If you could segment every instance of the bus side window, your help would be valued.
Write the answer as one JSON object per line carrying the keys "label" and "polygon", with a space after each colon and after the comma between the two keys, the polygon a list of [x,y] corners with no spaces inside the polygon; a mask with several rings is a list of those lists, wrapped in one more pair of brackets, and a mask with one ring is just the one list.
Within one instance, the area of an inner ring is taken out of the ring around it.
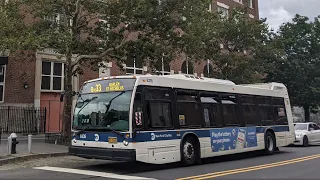
{"label": "bus side window", "polygon": [[134,100],[134,107],[133,122],[136,128],[137,127],[142,127],[144,123],[143,112],[143,105],[142,100],[141,93],[136,93]]}
{"label": "bus side window", "polygon": [[203,114],[205,125],[205,127],[219,127],[223,126],[223,124],[220,112],[219,98],[218,95],[210,94],[201,94],[201,95],[200,99],[203,107]]}
{"label": "bus side window", "polygon": [[254,125],[258,125],[260,124],[260,120],[258,115],[258,111],[256,105],[255,106],[254,96],[250,96],[244,95],[246,96],[241,96],[241,104],[243,116],[244,121],[246,126]]}
{"label": "bus side window", "polygon": [[202,126],[203,122],[202,119],[200,122],[200,117],[202,117],[201,108],[200,109],[200,104],[197,99],[197,95],[199,95],[195,92],[179,91],[177,93],[177,110],[180,127],[185,128],[189,127],[190,128],[197,128]]}
{"label": "bus side window", "polygon": [[274,122],[274,120],[272,111],[271,98],[269,97],[261,97],[261,96],[257,98],[257,102],[258,104],[261,123],[262,126],[267,126],[276,124]]}
{"label": "bus side window", "polygon": [[284,99],[282,98],[273,98],[272,102],[273,106],[274,113],[276,125],[287,125],[288,123],[288,121],[285,108]]}
{"label": "bus side window", "polygon": [[237,99],[235,95],[222,95],[221,98],[222,107],[223,111],[224,122],[226,126],[229,126],[240,125],[240,121],[239,117],[237,113],[238,107],[237,103]]}
{"label": "bus side window", "polygon": [[149,105],[149,110],[151,121],[151,125],[153,128],[172,127],[171,108],[170,103],[166,102],[150,102]]}
{"label": "bus side window", "polygon": [[169,88],[165,88],[147,87],[145,93],[146,99],[146,103],[147,123],[147,127],[151,129],[156,128],[169,128],[173,127],[173,123],[171,111],[171,93]]}

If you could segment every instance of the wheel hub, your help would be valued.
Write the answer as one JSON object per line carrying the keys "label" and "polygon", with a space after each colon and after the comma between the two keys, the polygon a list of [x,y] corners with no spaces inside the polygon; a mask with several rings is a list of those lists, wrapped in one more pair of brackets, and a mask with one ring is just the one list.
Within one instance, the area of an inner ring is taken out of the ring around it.
{"label": "wheel hub", "polygon": [[274,146],[273,139],[269,136],[268,138],[267,136],[267,141],[268,149],[269,151],[273,151]]}
{"label": "wheel hub", "polygon": [[187,159],[191,159],[194,155],[194,148],[192,144],[188,142],[186,142],[183,149],[184,155]]}

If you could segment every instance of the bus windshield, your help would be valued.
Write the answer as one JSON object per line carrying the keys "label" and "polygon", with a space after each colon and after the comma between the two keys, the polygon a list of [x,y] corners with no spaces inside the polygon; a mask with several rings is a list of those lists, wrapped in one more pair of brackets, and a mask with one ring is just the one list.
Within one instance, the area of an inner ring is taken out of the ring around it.
{"label": "bus windshield", "polygon": [[[130,105],[132,94],[133,85],[132,80],[129,84],[131,88],[121,85],[127,83],[122,81],[107,80],[102,82],[98,83],[89,84],[84,87],[78,98],[74,112],[73,123],[72,127],[76,130],[97,130],[124,131],[129,131],[129,117]],[[94,89],[90,88],[93,87]]]}

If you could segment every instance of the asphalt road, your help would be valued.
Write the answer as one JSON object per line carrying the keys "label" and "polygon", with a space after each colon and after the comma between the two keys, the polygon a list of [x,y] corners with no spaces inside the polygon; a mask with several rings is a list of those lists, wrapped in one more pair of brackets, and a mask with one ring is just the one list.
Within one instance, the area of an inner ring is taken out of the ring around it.
{"label": "asphalt road", "polygon": [[181,180],[196,179],[198,180],[203,179],[319,179],[320,175],[319,171],[320,163],[320,146],[311,146],[309,147],[291,147],[281,148],[279,152],[271,156],[265,156],[258,152],[241,154],[205,159],[202,165],[187,167],[183,167],[178,164],[160,165],[153,165],[141,163],[129,163],[89,160],[68,156],[66,157],[37,160],[12,165],[0,166],[0,179],[57,179],[61,180],[70,179],[110,180],[117,179],[134,179],[138,180],[147,179]]}

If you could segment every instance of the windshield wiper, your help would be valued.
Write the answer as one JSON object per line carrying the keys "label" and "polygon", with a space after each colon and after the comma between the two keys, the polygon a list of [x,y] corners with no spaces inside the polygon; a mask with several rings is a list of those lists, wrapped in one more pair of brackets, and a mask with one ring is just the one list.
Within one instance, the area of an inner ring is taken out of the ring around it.
{"label": "windshield wiper", "polygon": [[124,91],[120,93],[111,99],[106,106],[107,108],[105,112],[104,118],[101,119],[99,123],[99,124],[103,123],[101,122],[104,121],[108,114],[112,103],[114,99],[115,99],[124,94],[126,92]]}
{"label": "windshield wiper", "polygon": [[77,115],[79,115],[79,114],[84,108],[85,107],[91,102],[99,97],[94,96],[96,97],[92,97],[92,99],[88,100],[90,99],[87,99],[83,102],[88,101],[87,104],[86,104],[83,106],[81,108],[78,112]]}
{"label": "windshield wiper", "polygon": [[122,137],[124,137],[124,135],[112,128],[108,127],[107,126],[108,129],[112,131],[112,132],[117,134],[121,136]]}
{"label": "windshield wiper", "polygon": [[84,128],[77,132],[76,133],[77,136],[81,134],[85,131],[90,130],[109,130],[114,133],[119,135],[120,136],[124,137],[124,135],[112,128],[108,127],[102,127],[98,128],[100,127],[89,126],[89,127]]}
{"label": "windshield wiper", "polygon": [[83,132],[88,130],[91,129],[94,130],[98,128],[95,128],[93,129],[93,126],[88,126],[88,127],[81,129],[79,130],[81,131],[76,132],[76,135],[79,135],[83,133]]}

